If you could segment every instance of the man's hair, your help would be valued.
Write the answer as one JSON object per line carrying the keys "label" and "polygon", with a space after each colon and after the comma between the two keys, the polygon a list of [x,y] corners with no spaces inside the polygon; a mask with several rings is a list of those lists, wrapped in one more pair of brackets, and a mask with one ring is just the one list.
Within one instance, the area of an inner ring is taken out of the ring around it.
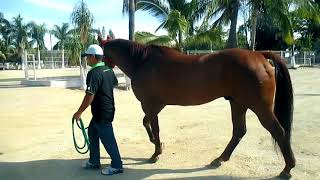
{"label": "man's hair", "polygon": [[103,59],[103,55],[95,55],[95,58],[99,61]]}

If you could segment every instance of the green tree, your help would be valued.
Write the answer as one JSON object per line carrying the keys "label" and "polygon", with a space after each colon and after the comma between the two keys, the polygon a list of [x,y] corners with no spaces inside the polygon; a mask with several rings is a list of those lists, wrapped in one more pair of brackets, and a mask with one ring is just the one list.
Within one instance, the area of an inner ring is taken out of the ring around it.
{"label": "green tree", "polygon": [[69,30],[69,24],[67,23],[62,23],[62,25],[61,26],[55,25],[54,26],[52,30],[49,32],[52,33],[59,41],[57,43],[59,48],[63,50],[65,46],[65,44],[67,40],[71,35],[72,34],[72,30]]}
{"label": "green tree", "polygon": [[46,35],[47,30],[44,23],[40,25],[38,25],[34,22],[31,22],[30,25],[31,29],[30,31],[31,37],[32,39],[30,43],[32,44],[36,44],[37,50],[38,68],[39,69],[41,68],[40,63],[40,49],[41,49],[45,48],[44,39],[45,33]]}
{"label": "green tree", "polygon": [[273,17],[270,13],[273,13],[271,12],[265,12],[263,15],[258,17],[257,22],[257,27],[256,38],[255,49],[258,50],[281,50],[286,49],[290,46],[285,42],[284,34],[282,33],[283,29],[281,27],[277,22],[278,20]]}
{"label": "green tree", "polygon": [[12,43],[12,31],[13,31],[12,27],[10,23],[7,19],[5,19],[3,14],[0,11],[0,31],[1,37],[0,37],[3,42],[3,44],[5,47],[9,47]]}
{"label": "green tree", "polygon": [[74,8],[70,18],[71,18],[71,22],[72,22],[78,34],[79,33],[80,35],[81,44],[85,46],[89,44],[87,44],[89,33],[90,32],[92,28],[92,24],[94,20],[93,16],[86,4],[83,0],[82,0],[78,2]]}
{"label": "green tree", "polygon": [[3,14],[0,12],[0,46],[0,60],[2,60],[4,65],[4,63],[7,58],[7,54],[8,48],[11,42],[11,38],[10,33],[11,35],[12,31],[10,23],[7,19],[5,19]]}
{"label": "green tree", "polygon": [[174,46],[174,40],[170,37],[166,35],[158,36],[155,35],[151,33],[147,32],[136,32],[135,35],[135,40],[140,43],[148,45],[159,45],[171,47]]}
{"label": "green tree", "polygon": [[216,26],[218,27],[212,26],[210,26],[206,27],[202,26],[198,29],[196,29],[196,34],[187,38],[185,44],[185,49],[188,50],[195,50],[193,49],[202,50],[209,50],[207,49],[214,50],[222,49],[224,48],[226,43],[225,40],[226,34],[223,30],[222,26]]}
{"label": "green tree", "polygon": [[21,58],[22,53],[25,48],[28,48],[28,41],[30,25],[23,22],[23,19],[20,14],[18,16],[13,18],[12,27],[12,36],[14,39],[14,44],[18,51],[18,57]]}
{"label": "green tree", "polygon": [[169,13],[166,23],[165,22],[164,27],[168,32],[169,36],[176,41],[176,47],[178,48],[182,48],[182,44],[183,38],[182,40],[182,35],[187,33],[188,27],[188,23],[184,16],[178,11],[176,10],[174,10]]}
{"label": "green tree", "polygon": [[32,39],[30,43],[32,44],[36,44],[38,50],[41,49],[45,48],[44,39],[44,37],[47,31],[46,25],[44,23],[40,25],[38,25],[34,22],[31,22],[30,25],[31,29],[30,31],[31,37]]}
{"label": "green tree", "polygon": [[[87,71],[86,61],[83,58],[81,61],[80,52],[86,47],[89,45],[89,41],[90,33],[92,30],[92,24],[94,20],[93,16],[86,4],[83,0],[82,0],[78,2],[74,8],[70,18],[71,18],[71,22],[73,23],[75,31],[73,39],[72,38],[74,44],[70,49],[72,54],[76,55],[79,59],[80,67],[80,74],[82,81],[82,87],[80,88],[84,89],[85,87],[85,82]],[[79,43],[76,43],[77,39],[78,41],[80,38],[81,46],[79,46]]]}
{"label": "green tree", "polygon": [[69,56],[69,65],[80,65],[79,57],[81,53],[82,47],[82,45],[80,39],[80,35],[74,34],[74,35],[66,39],[65,43],[65,47],[68,52]]}
{"label": "green tree", "polygon": [[237,31],[238,13],[241,3],[240,5],[240,0],[209,0],[211,1],[206,1],[208,6],[206,18],[209,21],[214,20],[212,19],[218,18],[214,21],[213,25],[215,26],[222,25],[226,25],[230,23],[229,33],[227,42],[226,47],[229,48],[234,48],[238,46],[237,37]]}
{"label": "green tree", "polygon": [[[294,32],[300,35],[300,36],[296,41],[295,43],[298,50],[310,50],[317,51],[317,49],[320,49],[318,42],[320,42],[320,25],[317,19],[316,18],[312,18],[304,17],[306,16],[302,13],[298,11],[291,12],[291,16]],[[317,4],[315,6],[315,8],[318,8],[320,13],[320,0],[314,2]]]}
{"label": "green tree", "polygon": [[173,39],[177,39],[177,46],[181,48],[183,40],[183,36],[187,37],[189,35],[193,35],[195,28],[195,23],[201,19],[204,15],[204,10],[206,7],[206,1],[201,1],[193,0],[189,1],[185,0],[163,0],[165,1],[157,0],[137,0],[137,10],[147,11],[153,16],[159,19],[160,24],[156,31],[161,28],[165,28]]}
{"label": "green tree", "polygon": [[249,0],[251,7],[251,29],[250,48],[255,49],[256,40],[257,18],[267,12],[275,19],[277,24],[281,27],[282,31],[281,32],[286,43],[291,45],[294,41],[293,34],[293,29],[292,20],[290,17],[290,9],[294,9],[298,13],[295,15],[301,16],[305,18],[313,19],[317,21],[320,19],[319,15],[319,11],[316,1],[310,0],[275,0],[277,1],[271,0]]}
{"label": "green tree", "polygon": [[115,36],[112,30],[110,28],[109,31],[109,36],[113,39],[115,39]]}

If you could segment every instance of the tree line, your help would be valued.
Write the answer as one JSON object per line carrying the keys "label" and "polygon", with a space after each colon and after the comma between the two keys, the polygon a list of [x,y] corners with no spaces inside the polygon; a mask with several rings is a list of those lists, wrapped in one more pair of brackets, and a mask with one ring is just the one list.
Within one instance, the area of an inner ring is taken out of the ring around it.
{"label": "tree line", "polygon": [[[129,38],[145,44],[149,44],[164,45],[186,50],[191,49],[218,49],[238,47],[256,50],[284,50],[294,46],[298,50],[310,50],[320,52],[320,0],[123,0],[123,7],[122,12],[129,15]],[[84,1],[80,0],[75,6],[70,16],[70,23],[63,23],[60,25],[54,25],[53,29],[48,29],[45,24],[38,24],[34,22],[25,23],[22,16],[20,14],[10,20],[6,19],[0,11],[0,60],[5,61],[19,61],[24,49],[40,54],[40,50],[47,48],[44,45],[44,35],[48,33],[58,39],[57,43],[53,45],[53,49],[65,49],[71,64],[79,64],[79,55],[90,43],[97,43],[95,36],[100,30],[92,28],[94,18],[92,14]],[[135,20],[134,15],[136,11],[146,11],[152,16],[156,17],[159,21],[159,26],[156,31],[160,29],[165,29],[168,35],[158,36],[149,32],[135,32],[134,29]],[[114,36],[110,29],[109,34]]]}
{"label": "tree line", "polygon": [[[319,22],[320,24],[320,0],[123,0],[123,12],[128,13],[130,17],[136,11],[146,11],[151,15],[159,19],[159,26],[157,30],[161,28],[167,30],[169,36],[159,36],[146,32],[137,32],[135,37],[137,41],[150,44],[163,44],[185,49],[216,49],[240,47],[255,50],[283,50],[295,44],[296,49],[320,51],[320,39],[319,35],[320,29]],[[129,22],[129,28],[135,24],[134,18],[131,18],[131,22]]]}

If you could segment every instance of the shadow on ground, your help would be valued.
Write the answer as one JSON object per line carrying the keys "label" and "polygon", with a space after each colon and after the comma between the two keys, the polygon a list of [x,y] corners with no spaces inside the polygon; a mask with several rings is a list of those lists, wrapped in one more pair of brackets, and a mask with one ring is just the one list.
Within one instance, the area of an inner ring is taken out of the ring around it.
{"label": "shadow on ground", "polygon": [[[181,178],[170,178],[170,174],[175,177],[179,177],[178,175],[182,173],[189,173],[210,170],[206,167],[186,169],[160,169],[162,168],[154,169],[139,169],[139,165],[146,164],[148,160],[141,158],[123,158],[123,160],[129,160],[133,162],[131,163],[124,164],[124,166],[129,165],[136,165],[138,168],[129,168],[125,167],[123,174],[115,175],[111,177],[108,177],[101,175],[99,170],[84,170],[79,166],[85,159],[74,159],[70,160],[60,159],[54,159],[42,160],[23,162],[0,162],[0,179],[3,180],[19,179],[30,180],[40,180],[44,179],[49,180],[88,180],[86,179],[94,180],[107,179],[132,180],[149,178],[154,175],[168,174],[165,179],[192,179],[205,180],[207,179],[224,180],[236,179],[234,180],[254,179],[256,180],[261,178],[236,177],[220,175],[204,176],[189,176]],[[270,179],[276,179],[275,177]]]}

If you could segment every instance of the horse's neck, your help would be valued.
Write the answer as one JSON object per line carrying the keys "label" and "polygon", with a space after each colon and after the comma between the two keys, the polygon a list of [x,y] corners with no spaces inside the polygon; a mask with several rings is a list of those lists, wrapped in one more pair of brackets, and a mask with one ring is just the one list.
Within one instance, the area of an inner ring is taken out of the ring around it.
{"label": "horse's neck", "polygon": [[141,65],[144,60],[146,52],[146,46],[139,44],[137,44],[133,42],[129,42],[129,52],[123,52],[119,53],[119,56],[121,56],[121,62],[118,63],[120,63],[122,67],[118,67],[123,70],[126,74],[126,75],[132,78],[132,77],[139,66],[140,65]]}
{"label": "horse's neck", "polygon": [[133,75],[135,70],[135,66],[133,61],[131,61],[130,57],[122,57],[118,59],[118,63],[117,61],[116,63],[119,68],[120,69],[130,78],[132,78]]}

